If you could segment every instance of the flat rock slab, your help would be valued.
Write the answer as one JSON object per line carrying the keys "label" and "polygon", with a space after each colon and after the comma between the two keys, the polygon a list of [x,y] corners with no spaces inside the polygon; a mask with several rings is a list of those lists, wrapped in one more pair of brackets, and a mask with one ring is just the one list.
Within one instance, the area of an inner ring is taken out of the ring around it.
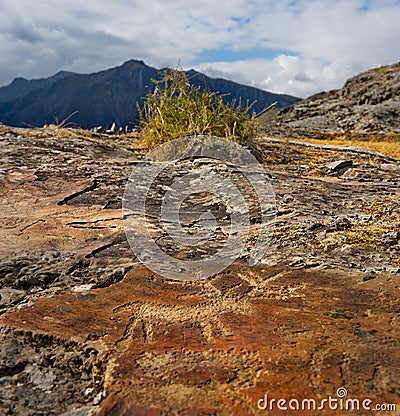
{"label": "flat rock slab", "polygon": [[350,160],[342,160],[338,161],[332,162],[327,165],[327,168],[333,171],[338,171],[349,168],[353,165],[353,162]]}
{"label": "flat rock slab", "polygon": [[336,395],[337,388],[346,386],[350,398],[364,399],[369,398],[376,403],[397,403],[400,396],[400,326],[398,318],[400,303],[397,277],[386,274],[365,282],[360,274],[354,274],[234,265],[208,281],[190,282],[170,281],[155,275],[142,266],[137,266],[120,282],[109,287],[36,300],[32,306],[22,307],[19,311],[3,315],[0,322],[5,326],[75,341],[95,348],[102,353],[107,362],[105,374],[107,396],[98,415],[169,414],[258,414],[257,402],[267,394],[272,398],[321,400]]}
{"label": "flat rock slab", "polygon": [[[275,193],[277,214],[274,237],[261,266],[251,268],[243,264],[244,258],[210,279],[190,282],[166,280],[137,263],[125,238],[120,207],[126,181],[143,152],[132,137],[104,138],[68,131],[17,130],[0,128],[0,225],[0,414],[43,415],[225,415],[282,414],[277,408],[262,410],[257,407],[267,394],[270,399],[323,400],[345,387],[349,399],[369,399],[376,403],[397,403],[400,407],[399,304],[400,243],[398,231],[400,210],[400,171],[381,156],[356,151],[314,148],[264,137],[260,141],[260,153]],[[336,160],[351,160],[353,164],[346,172],[329,172],[325,165]],[[160,232],[156,204],[148,206],[156,231]],[[194,213],[211,204],[206,197],[195,200]],[[329,409],[300,414],[349,414]],[[160,179],[161,188],[174,178],[171,173]],[[180,164],[178,171],[185,174],[191,165]],[[216,217],[224,217],[224,211],[216,211]],[[193,223],[190,214],[183,222]],[[370,410],[364,414],[383,414]],[[164,248],[172,248],[167,240]]]}

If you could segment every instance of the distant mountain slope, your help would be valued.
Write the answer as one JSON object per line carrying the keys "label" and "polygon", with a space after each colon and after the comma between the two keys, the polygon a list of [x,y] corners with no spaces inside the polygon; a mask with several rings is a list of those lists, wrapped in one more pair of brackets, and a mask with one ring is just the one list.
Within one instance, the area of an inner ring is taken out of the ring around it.
{"label": "distant mountain slope", "polygon": [[[141,61],[131,60],[121,66],[92,74],[77,74],[63,71],[49,78],[37,80],[26,80],[22,78],[17,78],[8,86],[0,88],[0,121],[10,126],[22,126],[26,125],[39,126],[50,123],[54,123],[55,119],[62,120],[77,111],[71,120],[77,125],[85,128],[89,128],[100,125],[109,126],[115,121],[118,126],[133,125],[138,124],[138,115],[136,103],[142,101],[144,97],[154,86],[150,79],[160,79],[160,71],[146,65]],[[228,94],[227,100],[237,100],[241,99],[243,103],[256,101],[253,108],[257,113],[274,102],[278,102],[277,107],[281,108],[296,103],[299,99],[291,96],[270,93],[262,90],[222,79],[214,79],[192,70],[187,73],[192,83],[223,94]]]}
{"label": "distant mountain slope", "polygon": [[61,71],[51,77],[40,79],[28,80],[21,78],[15,78],[10,85],[4,87],[0,87],[0,103],[16,99],[25,95],[33,91],[35,91],[49,87],[60,80],[66,77],[74,74],[74,73],[65,71]]}
{"label": "distant mountain slope", "polygon": [[400,62],[395,64],[369,70],[347,80],[342,89],[316,94],[290,107],[279,111],[275,118],[269,117],[265,126],[267,131],[291,136],[296,135],[304,135],[309,136],[317,133],[344,133],[349,132],[365,134],[384,134],[393,133],[400,134]]}

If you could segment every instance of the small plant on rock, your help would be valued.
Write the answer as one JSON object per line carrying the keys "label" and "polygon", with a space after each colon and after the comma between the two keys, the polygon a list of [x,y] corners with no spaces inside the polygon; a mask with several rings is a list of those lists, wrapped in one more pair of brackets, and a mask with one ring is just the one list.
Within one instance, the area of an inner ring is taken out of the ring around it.
{"label": "small plant on rock", "polygon": [[254,116],[250,116],[251,105],[242,106],[240,102],[236,105],[236,102],[226,103],[223,95],[194,86],[189,81],[185,72],[177,69],[169,69],[164,71],[161,80],[153,80],[155,87],[153,91],[147,95],[143,107],[139,108],[140,122],[144,143],[148,147],[153,147],[168,141],[185,136],[200,135],[210,135],[227,138],[244,144],[257,135],[258,128]]}

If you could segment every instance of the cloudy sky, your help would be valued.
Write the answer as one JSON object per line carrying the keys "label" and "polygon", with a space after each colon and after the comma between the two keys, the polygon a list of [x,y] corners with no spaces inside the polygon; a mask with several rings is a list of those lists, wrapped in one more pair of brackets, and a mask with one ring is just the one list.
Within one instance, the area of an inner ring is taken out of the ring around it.
{"label": "cloudy sky", "polygon": [[140,59],[157,68],[180,64],[186,69],[194,68],[215,77],[223,77],[271,91],[304,97],[316,92],[341,87],[345,79],[368,68],[400,61],[400,0],[162,0],[39,0],[0,0],[0,85],[6,85],[15,77],[35,78],[49,76],[62,69],[80,72],[92,72],[116,66],[130,59]]}

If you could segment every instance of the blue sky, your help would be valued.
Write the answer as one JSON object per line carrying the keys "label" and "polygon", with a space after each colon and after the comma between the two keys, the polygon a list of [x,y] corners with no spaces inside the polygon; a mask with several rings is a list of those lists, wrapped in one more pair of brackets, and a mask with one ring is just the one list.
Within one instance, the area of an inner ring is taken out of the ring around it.
{"label": "blue sky", "polygon": [[295,56],[299,56],[295,52],[281,49],[261,48],[250,48],[242,50],[235,50],[227,46],[226,48],[214,49],[204,49],[197,57],[194,64],[200,64],[203,62],[216,62],[220,61],[227,62],[234,62],[239,60],[243,60],[264,59],[270,60],[279,56],[280,55]]}
{"label": "blue sky", "polygon": [[304,97],[319,91],[341,87],[347,78],[369,68],[400,61],[400,0],[205,0],[201,2],[184,0],[93,0],[86,2],[79,0],[43,0],[36,2],[29,0],[0,1],[0,85],[6,85],[15,77],[35,78],[49,76],[61,70],[81,72],[93,72],[116,66],[130,59],[142,59],[149,65],[159,68],[180,64],[187,69],[194,68],[216,77],[223,77],[271,91]]}

